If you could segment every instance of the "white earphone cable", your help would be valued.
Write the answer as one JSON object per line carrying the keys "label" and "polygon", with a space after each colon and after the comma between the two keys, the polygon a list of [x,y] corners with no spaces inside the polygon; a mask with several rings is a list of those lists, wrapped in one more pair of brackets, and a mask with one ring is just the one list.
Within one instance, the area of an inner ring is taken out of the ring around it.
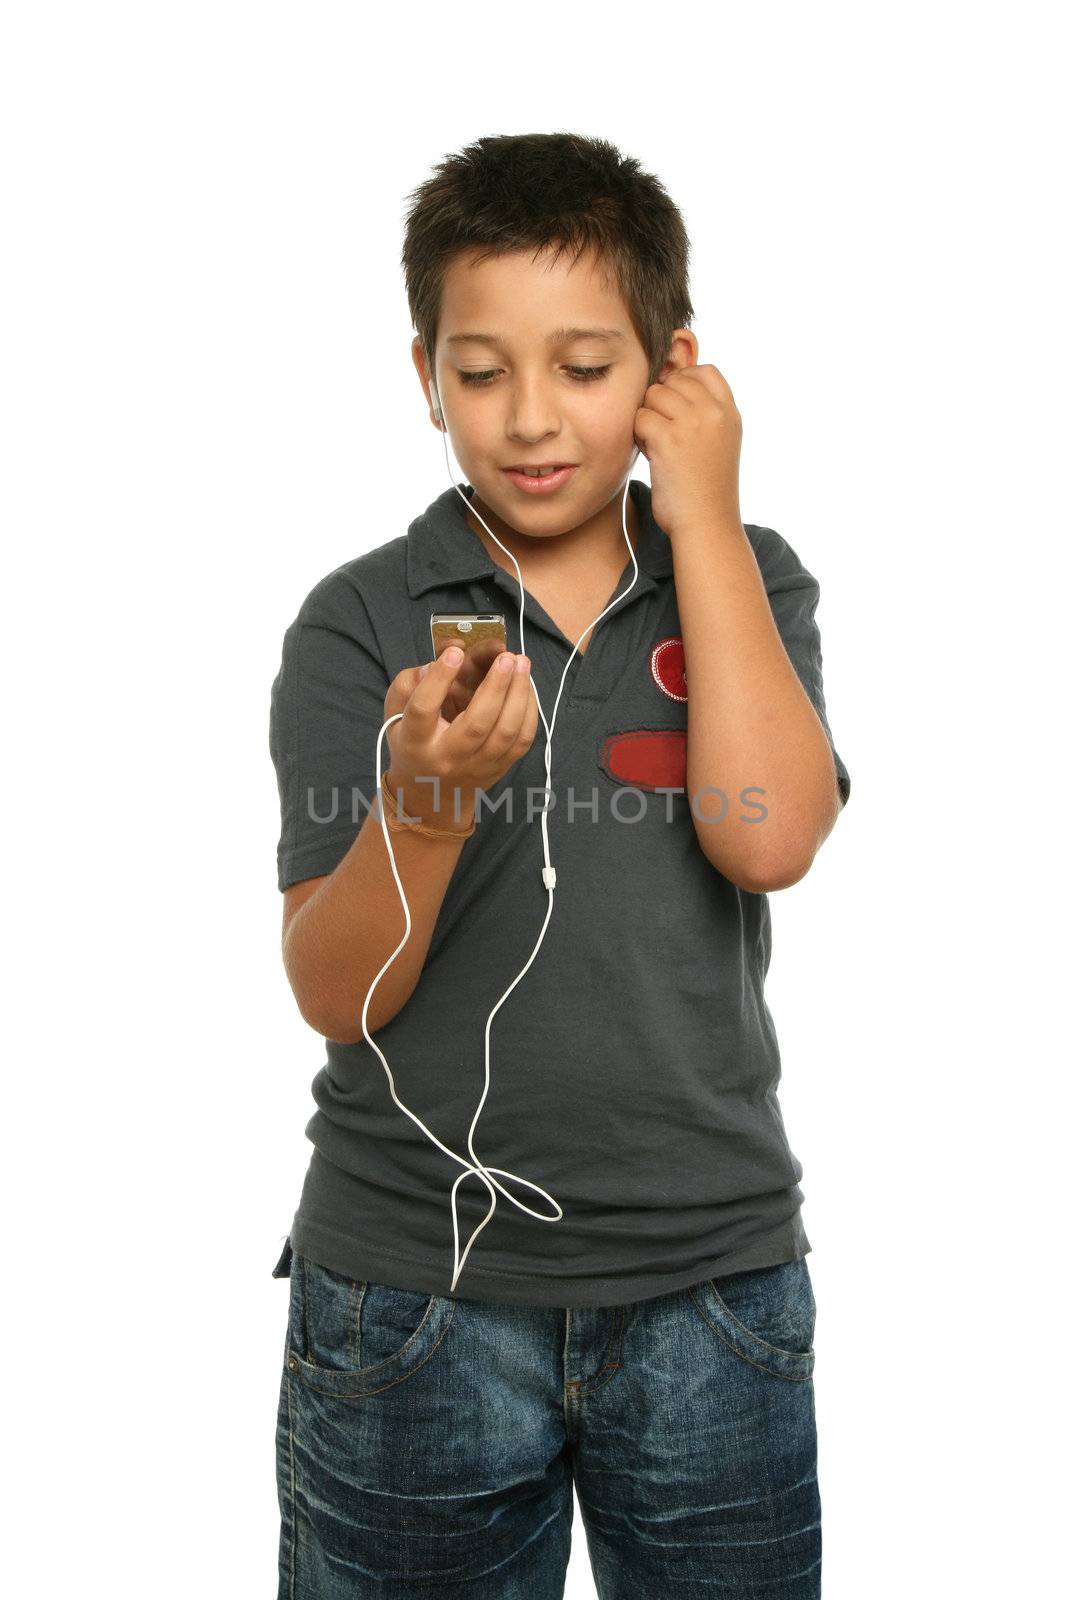
{"label": "white earphone cable", "polygon": [[[383,835],[393,875],[404,908],[405,930],[403,938],[371,984],[364,1001],[361,1016],[361,1033],[381,1060],[394,1102],[440,1150],[462,1166],[450,1191],[454,1239],[454,1270],[450,1292],[454,1293],[474,1240],[495,1214],[497,1188],[512,1203],[537,1220],[554,1223],[563,1217],[562,1207],[543,1188],[503,1169],[483,1166],[474,1149],[473,1133],[488,1093],[490,1073],[490,1029],[496,1013],[531,966],[539,950],[552,915],[556,874],[550,859],[547,822],[551,784],[551,758],[552,736],[566,674],[585,636],[627,594],[637,580],[639,568],[627,528],[627,505],[631,468],[623,490],[623,533],[635,572],[628,587],[583,631],[564,668],[550,723],[546,723],[539,695],[531,673],[531,683],[546,736],[545,765],[545,801],[541,822],[545,864],[541,874],[550,899],[544,921],[530,957],[488,1015],[485,1030],[485,1072],[482,1096],[469,1129],[467,1143],[473,1164],[444,1145],[397,1096],[388,1062],[366,1027],[370,1002],[379,982],[407,943],[411,930],[410,910],[398,872],[390,835],[382,808],[382,742],[387,728],[404,715],[400,712],[386,720],[379,732],[376,747],[376,792]],[[491,1207],[468,1241],[460,1260],[459,1256],[459,1229],[456,1199],[459,1184],[468,1176],[477,1174],[490,1191]],[[525,591],[518,562],[488,526],[452,477],[444,415],[434,380],[430,385],[436,415],[441,424],[448,475],[461,498],[514,566],[520,589],[519,629],[521,653],[526,655],[524,629]],[[558,1214],[547,1216],[530,1209],[495,1181],[494,1173],[530,1188],[545,1198]]]}

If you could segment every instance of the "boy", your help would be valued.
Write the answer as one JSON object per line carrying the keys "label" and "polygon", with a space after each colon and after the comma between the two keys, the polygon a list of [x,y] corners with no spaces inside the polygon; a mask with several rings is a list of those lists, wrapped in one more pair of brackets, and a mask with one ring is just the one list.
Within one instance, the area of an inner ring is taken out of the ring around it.
{"label": "boy", "polygon": [[[741,422],[723,374],[697,360],[682,217],[657,180],[605,142],[566,134],[486,138],[443,162],[414,195],[403,248],[415,363],[430,414],[470,481],[443,492],[407,531],[335,570],[312,589],[287,633],[272,695],[271,742],[283,812],[278,858],[285,968],[303,1017],[325,1038],[327,1061],[315,1079],[311,1166],[275,1276],[290,1275],[290,1311],[277,1431],[281,1593],[292,1596],[562,1596],[576,1486],[600,1599],[694,1593],[805,1597],[819,1594],[821,1542],[812,1369],[815,1312],[798,1183],[775,1092],[781,1065],[762,986],[771,950],[767,892],[798,881],[828,834],[851,786],[825,717],[815,580],[775,530],[741,522],[737,493]],[[509,648],[496,661],[431,659],[430,616],[503,612]],[[553,730],[548,838],[557,881],[537,956],[516,986],[545,925],[545,729]],[[504,1182],[455,1180],[476,1112],[478,1159]],[[451,1185],[457,1240],[479,1233],[456,1285]],[[390,717],[381,796],[374,809],[379,734]],[[629,476],[639,448],[649,462],[651,489]],[[409,933],[386,843],[386,829],[410,912]]]}

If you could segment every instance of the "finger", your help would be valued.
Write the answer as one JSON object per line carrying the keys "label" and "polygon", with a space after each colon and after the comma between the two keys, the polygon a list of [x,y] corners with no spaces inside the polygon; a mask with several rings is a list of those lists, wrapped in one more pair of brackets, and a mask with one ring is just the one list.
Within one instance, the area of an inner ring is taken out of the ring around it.
{"label": "finger", "polygon": [[[469,693],[464,692],[457,677],[453,682],[452,686],[446,694],[441,710],[441,718],[450,723],[469,702],[470,697]],[[430,671],[431,664],[426,664],[417,669],[417,681],[421,681],[424,676]]]}
{"label": "finger", "polygon": [[[459,638],[435,640],[435,659],[439,660],[447,648],[457,648],[463,650],[463,659],[453,683],[453,697],[462,687],[473,693],[496,653],[504,650],[505,646],[497,637],[477,640],[468,646]],[[434,663],[430,662],[420,667],[418,673],[420,678],[426,674]]]}
{"label": "finger", "polygon": [[483,754],[497,758],[510,751],[522,734],[529,720],[531,703],[536,717],[536,702],[529,673],[511,672],[511,682],[493,730],[485,743]]}
{"label": "finger", "polygon": [[539,714],[537,700],[529,674],[515,673],[509,693],[497,725],[501,754],[506,754],[516,747],[528,748],[535,736]]}
{"label": "finger", "polygon": [[668,388],[664,383],[656,383],[649,386],[643,399],[641,408],[672,420],[677,420],[686,414],[694,402],[690,395],[676,388]]}
{"label": "finger", "polygon": [[465,651],[465,658],[453,683],[450,697],[454,708],[454,715],[464,709],[476,691],[496,656],[504,652],[506,647],[503,641],[495,636],[476,639]]}
{"label": "finger", "polygon": [[468,756],[478,752],[493,733],[513,681],[515,656],[508,651],[499,654],[472,697],[470,703],[451,724],[451,731],[464,756]]}
{"label": "finger", "polygon": [[387,715],[392,715],[404,709],[419,680],[420,669],[414,667],[401,670],[390,684],[384,704]]}
{"label": "finger", "polygon": [[541,721],[541,712],[539,703],[531,682],[531,687],[528,704],[520,736],[526,742],[527,748],[532,745],[537,735]]}
{"label": "finger", "polygon": [[686,380],[689,384],[696,383],[717,398],[734,400],[733,393],[729,384],[721,370],[709,363],[699,365],[694,364],[684,368],[676,369],[672,377]]}
{"label": "finger", "polygon": [[[459,647],[451,647],[424,670],[416,668],[416,675],[422,672],[404,709],[405,718],[419,734],[427,736],[433,731],[441,714],[441,709],[463,661],[463,655]],[[456,659],[448,659],[454,650]]]}
{"label": "finger", "polygon": [[465,666],[453,682],[448,698],[453,716],[466,708],[481,681],[482,674],[472,679]]}
{"label": "finger", "polygon": [[461,675],[464,681],[468,683],[473,691],[491,665],[496,656],[506,651],[507,647],[504,641],[497,635],[487,635],[478,639],[469,647],[464,671]]}

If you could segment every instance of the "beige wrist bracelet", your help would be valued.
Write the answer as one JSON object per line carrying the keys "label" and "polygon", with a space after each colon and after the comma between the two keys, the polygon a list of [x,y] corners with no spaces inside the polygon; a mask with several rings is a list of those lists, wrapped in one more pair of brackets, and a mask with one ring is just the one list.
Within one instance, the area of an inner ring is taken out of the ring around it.
{"label": "beige wrist bracelet", "polygon": [[435,838],[444,838],[449,839],[470,837],[475,832],[476,820],[473,818],[468,828],[461,830],[451,830],[427,826],[419,822],[403,819],[398,816],[398,801],[389,784],[387,774],[382,774],[383,821],[393,831],[411,830]]}

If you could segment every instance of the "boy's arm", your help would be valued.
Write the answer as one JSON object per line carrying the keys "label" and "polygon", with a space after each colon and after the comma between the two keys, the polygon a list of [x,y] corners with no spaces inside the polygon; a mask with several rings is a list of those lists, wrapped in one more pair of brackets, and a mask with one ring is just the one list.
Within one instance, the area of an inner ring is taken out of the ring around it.
{"label": "boy's arm", "polygon": [[[727,521],[672,535],[672,551],[685,657],[688,699],[687,790],[694,825],[705,857],[725,876],[745,890],[758,893],[790,886],[805,875],[843,807],[833,750],[818,714],[789,657],[778,628],[759,565],[742,522]],[[814,592],[808,604],[813,611],[819,588],[797,562],[798,575]],[[766,808],[766,816],[754,821],[756,805]],[[746,788],[761,791],[744,798]]]}
{"label": "boy's arm", "polygon": [[[345,856],[330,874],[293,884],[285,891],[282,944],[284,967],[302,1016],[319,1033],[340,1043],[356,1043],[363,1037],[360,1025],[364,1001],[374,979],[404,936],[405,918],[385,844],[381,822],[369,813]],[[409,905],[412,925],[408,940],[375,989],[366,1019],[373,1035],[402,1009],[419,981],[440,908],[465,842],[462,838],[430,838],[408,827],[390,833],[397,869]]]}
{"label": "boy's arm", "polygon": [[[378,814],[376,752],[390,680],[362,594],[343,568],[318,583],[284,636],[281,666],[271,691],[270,750],[277,771],[281,813],[277,879],[284,894],[282,961],[302,1016],[318,1032],[343,1044],[360,1041],[362,1007],[371,983],[404,937],[405,921]],[[431,839],[408,828],[389,835],[413,923],[407,942],[375,989],[367,1017],[372,1035],[396,1015],[418,984],[446,890],[462,851],[463,839]],[[408,803],[409,816],[423,815],[424,805]],[[388,772],[388,751],[382,750],[382,763]]]}

